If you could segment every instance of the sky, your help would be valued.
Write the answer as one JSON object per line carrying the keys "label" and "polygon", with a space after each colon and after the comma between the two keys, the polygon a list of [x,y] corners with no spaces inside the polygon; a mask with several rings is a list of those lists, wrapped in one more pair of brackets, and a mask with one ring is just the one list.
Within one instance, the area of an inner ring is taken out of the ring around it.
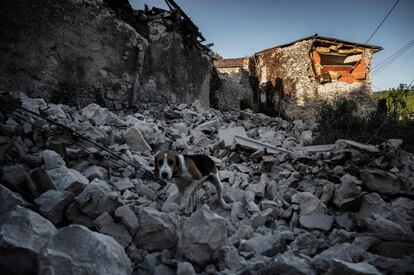
{"label": "sky", "polygon": [[[225,58],[249,56],[258,51],[315,34],[361,43],[365,43],[397,0],[289,0],[175,0],[199,28],[208,43],[214,43],[213,50]],[[414,39],[414,0],[400,0],[383,25],[371,39],[368,44],[378,45],[385,48],[374,55],[373,62],[374,67]],[[374,90],[393,88],[402,83],[408,84],[414,80],[414,45],[407,52],[390,64],[373,74],[373,86]],[[150,7],[168,8],[163,0],[129,0],[133,9],[143,9],[145,3]]]}

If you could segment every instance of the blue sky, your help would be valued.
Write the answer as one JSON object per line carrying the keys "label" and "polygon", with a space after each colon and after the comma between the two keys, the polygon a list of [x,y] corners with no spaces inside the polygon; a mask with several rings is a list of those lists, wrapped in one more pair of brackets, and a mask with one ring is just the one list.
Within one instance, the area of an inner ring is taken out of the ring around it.
{"label": "blue sky", "polygon": [[[344,0],[340,1],[330,0],[255,0],[175,0],[200,29],[208,43],[212,42],[216,45],[212,49],[226,58],[247,56],[264,49],[315,34],[363,43],[367,40],[397,0]],[[374,66],[394,53],[414,38],[414,0],[400,0],[391,14],[369,43],[384,47],[382,51],[374,55]],[[373,75],[374,90],[396,87],[400,83],[409,84],[414,78],[414,45],[406,53],[382,70]],[[145,3],[150,7],[154,6],[167,9],[166,3],[162,0],[129,0],[134,9],[142,9]]]}

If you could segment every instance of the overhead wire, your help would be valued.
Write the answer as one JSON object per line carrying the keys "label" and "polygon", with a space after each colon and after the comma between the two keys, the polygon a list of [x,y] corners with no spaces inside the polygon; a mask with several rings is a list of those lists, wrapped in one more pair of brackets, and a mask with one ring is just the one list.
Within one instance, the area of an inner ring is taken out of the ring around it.
{"label": "overhead wire", "polygon": [[381,27],[384,23],[388,17],[394,9],[398,3],[400,1],[398,0],[397,0],[393,6],[389,11],[387,14],[375,30],[367,40],[365,43],[366,45],[376,33]]}
{"label": "overhead wire", "polygon": [[405,53],[412,47],[414,46],[414,40],[411,41],[398,50],[393,54],[378,64],[373,67],[372,72],[373,73],[378,73],[378,72],[383,70],[383,69],[391,64]]}

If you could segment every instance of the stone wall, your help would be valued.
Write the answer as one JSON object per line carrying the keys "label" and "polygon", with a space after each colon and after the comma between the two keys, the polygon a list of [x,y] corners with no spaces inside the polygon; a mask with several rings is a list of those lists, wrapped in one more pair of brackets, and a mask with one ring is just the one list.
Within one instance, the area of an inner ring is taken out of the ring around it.
{"label": "stone wall", "polygon": [[[275,104],[279,99],[279,97],[288,98],[296,103],[300,106],[304,106],[308,101],[309,98],[314,97],[315,88],[317,84],[314,78],[311,61],[309,55],[312,44],[311,40],[299,42],[287,47],[281,48],[275,48],[256,54],[257,65],[256,72],[259,82],[259,89],[261,94],[260,98],[262,103],[266,102]],[[269,94],[271,98],[268,98]]]}
{"label": "stone wall", "polygon": [[232,59],[218,60],[214,62],[220,81],[220,86],[213,92],[217,103],[215,107],[224,110],[235,109],[237,110],[247,108],[253,109],[253,101],[254,93],[250,81],[254,72],[251,70],[252,60],[249,56],[244,58]]}
{"label": "stone wall", "polygon": [[294,118],[308,118],[313,116],[317,106],[324,100],[330,101],[340,95],[348,95],[355,92],[362,91],[370,91],[371,81],[370,71],[372,58],[372,50],[366,48],[363,52],[363,56],[365,63],[366,79],[358,83],[347,83],[333,80],[332,82],[324,83],[319,83],[314,72],[312,60],[310,54],[314,42],[313,38],[295,43],[289,46],[283,47],[276,47],[260,52],[255,55],[256,61],[255,73],[259,84],[258,85],[259,100],[261,105],[268,108],[283,109],[287,116]]}
{"label": "stone wall", "polygon": [[143,68],[142,81],[142,85],[139,92],[139,102],[150,102],[155,100],[159,102],[178,103],[191,103],[198,98],[203,106],[209,106],[209,94],[212,65],[211,57],[205,54],[200,50],[195,48],[191,48],[185,45],[182,36],[174,32],[168,31],[166,25],[172,24],[172,22],[165,23],[164,20],[154,20],[149,25],[149,45],[145,57],[145,62]]}
{"label": "stone wall", "polygon": [[252,108],[253,104],[253,91],[249,83],[249,79],[248,72],[244,70],[240,69],[239,72],[230,74],[228,73],[220,73],[219,75],[221,84],[219,89],[215,91],[215,95],[217,99],[217,108],[223,110],[229,110],[233,109],[238,110],[242,108]]}
{"label": "stone wall", "polygon": [[91,0],[39,0],[35,1],[23,0],[5,0],[0,3],[0,91],[7,92],[23,91],[33,96],[40,96],[52,102],[84,106],[89,103],[96,102],[111,109],[118,109],[130,107],[130,103],[137,104],[152,101],[184,102],[189,103],[197,99],[205,106],[209,106],[209,85],[212,62],[209,56],[205,55],[202,50],[186,46],[180,33],[170,26],[167,19],[141,22],[129,20],[132,26],[124,21],[124,17],[133,18],[132,10],[127,1],[118,1],[129,7],[127,16],[121,16],[108,6],[106,2],[116,5],[115,1]]}

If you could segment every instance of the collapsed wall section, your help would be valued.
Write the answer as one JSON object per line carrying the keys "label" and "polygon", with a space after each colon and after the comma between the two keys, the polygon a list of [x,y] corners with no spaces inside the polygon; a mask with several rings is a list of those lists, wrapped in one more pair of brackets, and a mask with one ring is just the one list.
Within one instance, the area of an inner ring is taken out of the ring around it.
{"label": "collapsed wall section", "polygon": [[96,102],[111,109],[121,109],[148,102],[184,102],[189,103],[197,99],[205,106],[209,106],[209,86],[212,64],[211,58],[202,49],[190,46],[185,41],[182,30],[183,24],[174,20],[168,11],[162,11],[163,15],[156,19],[139,17],[140,13],[132,10],[127,1],[97,0],[78,1],[74,0],[42,0],[34,1],[24,0],[18,1],[6,0],[0,2],[0,82],[0,92],[15,92],[22,91],[34,96],[40,96],[52,102],[84,106],[92,102]]}

